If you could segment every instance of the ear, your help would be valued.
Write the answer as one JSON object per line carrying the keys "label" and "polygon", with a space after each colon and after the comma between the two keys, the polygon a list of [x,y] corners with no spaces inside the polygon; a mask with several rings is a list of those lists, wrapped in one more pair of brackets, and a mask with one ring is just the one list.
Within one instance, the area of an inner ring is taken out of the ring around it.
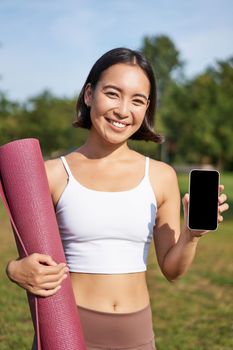
{"label": "ear", "polygon": [[90,83],[88,83],[85,88],[84,95],[84,101],[87,107],[91,107],[92,99],[93,95],[93,91]]}

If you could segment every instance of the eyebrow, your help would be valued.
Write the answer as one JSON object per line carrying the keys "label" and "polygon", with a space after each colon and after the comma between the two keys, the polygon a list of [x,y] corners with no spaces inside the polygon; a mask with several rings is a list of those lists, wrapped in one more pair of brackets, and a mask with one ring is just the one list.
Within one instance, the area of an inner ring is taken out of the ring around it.
{"label": "eyebrow", "polygon": [[[122,90],[118,87],[114,85],[108,84],[110,85],[105,85],[103,88],[103,89],[112,88],[120,92],[122,92]],[[149,100],[148,96],[147,98],[146,95],[140,93],[136,93],[135,95],[134,93],[134,96],[138,96],[141,97],[147,101]]]}

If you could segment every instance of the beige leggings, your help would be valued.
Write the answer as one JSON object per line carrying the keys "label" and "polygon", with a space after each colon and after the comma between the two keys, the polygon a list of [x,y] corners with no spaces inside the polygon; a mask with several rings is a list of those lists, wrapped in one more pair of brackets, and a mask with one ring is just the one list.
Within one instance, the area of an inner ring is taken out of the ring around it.
{"label": "beige leggings", "polygon": [[[87,350],[126,350],[124,349],[133,350],[156,350],[153,328],[152,321],[152,314],[150,304],[139,311],[128,313],[114,313],[102,312],[85,308],[78,305],[78,310],[82,327]],[[31,350],[37,350],[35,339]]]}
{"label": "beige leggings", "polygon": [[156,350],[152,321],[152,314],[150,304],[139,311],[128,313],[112,313],[96,311],[79,306],[78,307],[79,314],[83,330],[85,342],[88,350],[114,350],[118,349],[143,350]]}

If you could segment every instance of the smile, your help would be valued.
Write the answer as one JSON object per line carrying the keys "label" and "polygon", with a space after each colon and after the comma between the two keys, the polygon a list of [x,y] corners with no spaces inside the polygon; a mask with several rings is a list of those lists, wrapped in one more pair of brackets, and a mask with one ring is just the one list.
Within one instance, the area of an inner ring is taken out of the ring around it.
{"label": "smile", "polygon": [[113,120],[106,118],[107,121],[111,124],[118,128],[124,129],[123,128],[127,127],[128,124],[123,123]]}

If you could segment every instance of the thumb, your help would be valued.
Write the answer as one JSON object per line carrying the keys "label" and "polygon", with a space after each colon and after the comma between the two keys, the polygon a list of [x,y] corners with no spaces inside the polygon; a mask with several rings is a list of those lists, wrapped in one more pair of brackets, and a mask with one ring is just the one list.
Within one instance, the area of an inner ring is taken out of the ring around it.
{"label": "thumb", "polygon": [[184,216],[184,221],[187,226],[188,209],[189,201],[189,195],[187,192],[182,199],[183,208]]}

